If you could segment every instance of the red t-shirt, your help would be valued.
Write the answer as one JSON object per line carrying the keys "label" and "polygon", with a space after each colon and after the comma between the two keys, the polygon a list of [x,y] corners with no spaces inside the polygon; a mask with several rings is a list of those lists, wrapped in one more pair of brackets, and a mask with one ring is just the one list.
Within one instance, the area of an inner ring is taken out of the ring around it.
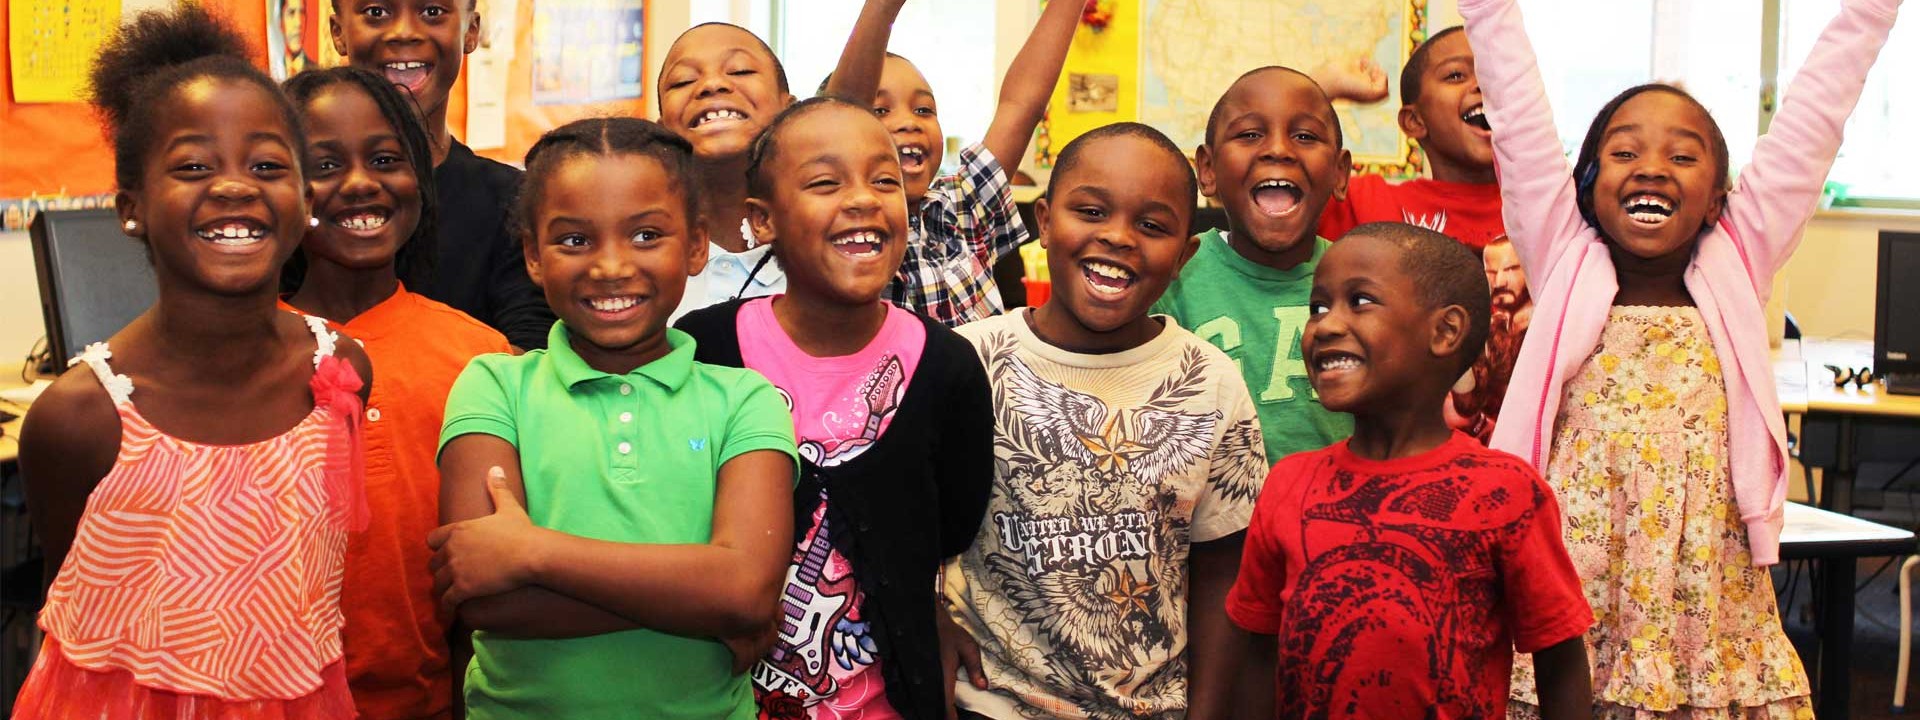
{"label": "red t-shirt", "polygon": [[1440,232],[1477,249],[1505,235],[1499,186],[1495,184],[1471,184],[1443,182],[1421,178],[1393,184],[1378,175],[1357,175],[1350,178],[1347,197],[1331,199],[1322,214],[1318,228],[1321,236],[1335,241],[1360,224],[1385,221],[1407,223]]}
{"label": "red t-shirt", "polygon": [[1330,200],[1317,227],[1321,236],[1335,241],[1360,224],[1385,221],[1409,223],[1451,236],[1481,254],[1493,296],[1493,314],[1487,348],[1449,398],[1447,414],[1449,424],[1485,442],[1491,439],[1517,354],[1531,321],[1532,303],[1525,275],[1511,243],[1506,242],[1498,184],[1465,184],[1416,179],[1394,184],[1375,174],[1351,177],[1346,200]]}
{"label": "red t-shirt", "polygon": [[1277,717],[1353,718],[1496,718],[1505,716],[1513,651],[1534,652],[1582,634],[1593,622],[1579,579],[1561,541],[1561,517],[1551,490],[1521,458],[1483,447],[1471,437],[1457,432],[1441,447],[1411,458],[1377,462],[1353,455],[1346,442],[1285,458],[1271,470],[1248,531],[1241,569],[1226,606],[1232,620],[1252,633],[1278,635]]}

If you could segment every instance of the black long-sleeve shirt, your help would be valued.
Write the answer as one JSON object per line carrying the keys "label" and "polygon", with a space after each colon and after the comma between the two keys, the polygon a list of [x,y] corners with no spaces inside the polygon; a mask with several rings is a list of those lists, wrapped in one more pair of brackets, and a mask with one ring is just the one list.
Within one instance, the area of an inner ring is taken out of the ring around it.
{"label": "black long-sleeve shirt", "polygon": [[445,161],[435,168],[438,206],[438,247],[431,286],[423,294],[462,311],[503,333],[514,346],[527,350],[545,348],[549,330],[555,320],[542,291],[529,280],[521,247],[507,227],[507,214],[517,195],[521,170],[477,155],[460,142],[453,141]]}

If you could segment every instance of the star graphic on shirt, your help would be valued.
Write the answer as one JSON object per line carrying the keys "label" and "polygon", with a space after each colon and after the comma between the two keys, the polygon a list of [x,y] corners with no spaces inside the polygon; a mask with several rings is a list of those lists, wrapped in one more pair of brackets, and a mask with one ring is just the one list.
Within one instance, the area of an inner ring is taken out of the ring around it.
{"label": "star graphic on shirt", "polygon": [[1098,434],[1079,433],[1079,440],[1094,457],[1097,469],[1127,471],[1133,459],[1148,452],[1150,448],[1125,437],[1118,416],[1109,419]]}
{"label": "star graphic on shirt", "polygon": [[1105,598],[1124,608],[1130,605],[1144,613],[1151,613],[1146,600],[1152,589],[1152,584],[1138,581],[1133,575],[1130,568],[1125,568],[1120,577],[1116,579],[1114,587],[1103,594]]}

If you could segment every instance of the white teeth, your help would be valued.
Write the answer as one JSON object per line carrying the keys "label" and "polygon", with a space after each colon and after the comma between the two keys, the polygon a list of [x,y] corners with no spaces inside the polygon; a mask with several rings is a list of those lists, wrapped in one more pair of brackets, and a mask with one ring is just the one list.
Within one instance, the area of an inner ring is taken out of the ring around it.
{"label": "white teeth", "polygon": [[1283,180],[1272,180],[1270,179],[1256,184],[1254,190],[1273,188],[1292,188],[1297,189],[1297,185],[1291,181]]}
{"label": "white teeth", "polygon": [[856,252],[850,253],[856,257],[869,257],[878,255],[880,251],[879,246],[882,242],[880,235],[873,231],[861,231],[834,238],[829,243],[839,248],[854,245],[862,245],[862,249]]}
{"label": "white teeth", "polygon": [[1643,223],[1652,224],[1660,224],[1667,220],[1669,216],[1658,213],[1646,212],[1638,212],[1636,213],[1630,213],[1630,217],[1635,220]]}
{"label": "white teeth", "polygon": [[385,67],[397,70],[408,70],[421,69],[426,67],[426,63],[422,62],[413,62],[403,62],[387,63]]}
{"label": "white teeth", "polygon": [[1087,266],[1089,270],[1103,277],[1112,279],[1129,280],[1132,276],[1125,269],[1103,263],[1095,262],[1089,262]]}
{"label": "white teeth", "polygon": [[384,227],[387,221],[386,217],[376,214],[360,214],[341,219],[335,223],[347,229],[357,231],[370,231]]}
{"label": "white teeth", "polygon": [[629,296],[622,297],[589,299],[589,305],[598,312],[618,312],[633,307],[638,303],[637,298]]}
{"label": "white teeth", "polygon": [[264,229],[255,229],[239,224],[228,224],[197,231],[197,234],[202,238],[221,245],[244,245],[253,243],[264,237],[266,233]]}
{"label": "white teeth", "polygon": [[745,115],[737,111],[725,109],[716,109],[703,114],[695,124],[696,126],[704,124],[711,121],[723,119],[744,120]]}
{"label": "white teeth", "polygon": [[925,150],[915,147],[904,147],[900,149],[900,154],[904,156],[921,157],[925,155]]}
{"label": "white teeth", "polygon": [[1484,111],[1483,107],[1476,106],[1465,113],[1462,117],[1468,120],[1476,119],[1484,116]]}
{"label": "white teeth", "polygon": [[1089,274],[1111,281],[1116,281],[1116,285],[1097,282],[1087,283],[1094,291],[1108,295],[1117,295],[1125,291],[1130,285],[1134,275],[1124,268],[1097,261],[1086,261],[1083,266]]}
{"label": "white teeth", "polygon": [[1338,355],[1325,358],[1319,361],[1319,367],[1322,371],[1356,369],[1361,365],[1359,358],[1347,355]]}

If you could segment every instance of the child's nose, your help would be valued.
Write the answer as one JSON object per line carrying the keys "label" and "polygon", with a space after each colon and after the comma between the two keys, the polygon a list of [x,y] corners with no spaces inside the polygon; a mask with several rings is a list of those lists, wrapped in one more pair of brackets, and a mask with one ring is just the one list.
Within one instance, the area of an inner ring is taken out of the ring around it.
{"label": "child's nose", "polygon": [[595,256],[594,261],[589,270],[589,279],[597,281],[611,281],[624,280],[634,275],[635,267],[626,253],[620,251],[626,244],[622,242],[610,242],[599,245],[603,249]]}
{"label": "child's nose", "polygon": [[234,202],[251,200],[258,197],[260,190],[252,183],[235,178],[229,177],[220,179],[212,186],[211,193],[217,199]]}

